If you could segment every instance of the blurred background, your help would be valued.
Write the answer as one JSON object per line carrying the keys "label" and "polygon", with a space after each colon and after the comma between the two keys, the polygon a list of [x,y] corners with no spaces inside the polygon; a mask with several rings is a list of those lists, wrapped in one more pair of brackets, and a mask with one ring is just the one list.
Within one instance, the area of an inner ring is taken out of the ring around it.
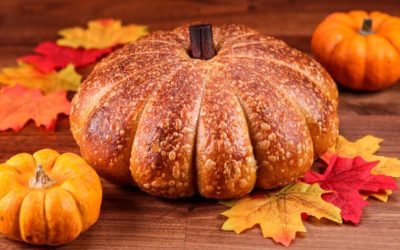
{"label": "blurred background", "polygon": [[110,18],[121,19],[124,24],[135,23],[148,25],[151,30],[165,29],[171,29],[183,23],[195,21],[203,21],[215,24],[235,23],[248,25],[263,33],[281,38],[289,44],[306,52],[310,53],[310,37],[317,24],[330,13],[337,11],[347,11],[357,9],[363,9],[367,11],[377,10],[378,1],[380,11],[395,15],[400,13],[400,0],[354,0],[350,1],[346,0],[128,0],[13,0],[0,0],[0,67],[14,64],[16,55],[22,55],[30,52],[35,45],[42,41],[57,40],[57,30],[72,26],[85,26],[88,20],[103,18]]}

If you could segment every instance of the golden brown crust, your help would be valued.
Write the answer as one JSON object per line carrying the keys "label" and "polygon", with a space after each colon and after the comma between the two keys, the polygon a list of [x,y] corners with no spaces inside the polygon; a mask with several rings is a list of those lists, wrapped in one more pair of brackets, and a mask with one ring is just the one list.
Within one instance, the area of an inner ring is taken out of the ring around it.
{"label": "golden brown crust", "polygon": [[[159,88],[160,81],[172,70],[183,61],[180,57],[163,60],[165,56],[175,52],[177,45],[152,40],[128,45],[117,51],[118,57],[111,55],[106,61],[98,65],[95,70],[96,74],[91,74],[82,86],[78,94],[74,99],[73,106],[84,113],[72,112],[71,118],[71,128],[80,146],[82,155],[101,175],[110,180],[124,184],[133,183],[128,166],[131,153],[131,148],[138,121],[145,103],[154,90]],[[82,136],[80,133],[82,128],[85,132]],[[123,72],[136,72],[133,74],[127,74]],[[154,59],[158,59],[159,63],[154,63]],[[126,53],[134,53],[127,57]],[[82,99],[81,93],[86,93]],[[140,70],[144,67],[149,70]],[[101,90],[99,95],[97,89]],[[151,56],[143,56],[147,54]]]}
{"label": "golden brown crust", "polygon": [[249,46],[255,44],[255,45],[260,44],[275,44],[280,45],[278,44],[284,45],[285,43],[281,40],[279,40],[273,37],[263,35],[258,33],[249,32],[242,35],[231,38],[227,38],[227,39],[220,42],[222,49],[221,51],[220,49],[220,55],[222,55],[230,51],[244,48],[245,50],[247,46]]}
{"label": "golden brown crust", "polygon": [[217,50],[217,56],[207,61],[193,59],[188,56],[189,40],[188,25],[184,25],[171,32],[165,31],[155,32],[113,53],[98,64],[93,72],[83,84],[74,99],[71,117],[71,130],[80,147],[82,154],[95,168],[104,177],[120,183],[137,183],[141,189],[153,195],[172,198],[189,196],[198,190],[202,196],[222,199],[238,197],[250,192],[256,182],[259,187],[268,188],[283,185],[303,175],[311,166],[314,154],[318,155],[333,144],[338,132],[337,101],[338,95],[335,83],[319,64],[306,55],[289,47],[282,41],[259,33],[243,25],[226,25],[213,28],[214,46]]}
{"label": "golden brown crust", "polygon": [[95,107],[88,117],[85,130],[87,134],[81,139],[82,154],[98,171],[101,174],[116,182],[122,182],[128,185],[132,180],[129,169],[126,168],[129,162],[133,140],[140,117],[147,100],[155,90],[160,88],[160,84],[166,77],[166,72],[173,71],[179,65],[178,61],[159,63],[148,71],[142,71],[142,74],[136,74],[125,79],[115,86],[99,101],[99,105]]}
{"label": "golden brown crust", "polygon": [[[138,71],[144,67],[154,67],[155,60],[167,57],[175,51],[172,46],[167,44],[155,44],[151,42],[146,44],[139,41],[138,43],[130,44],[119,49],[111,54],[99,63],[81,86],[78,91],[73,100],[71,114],[70,118],[71,122],[71,127],[74,137],[78,144],[82,135],[81,133],[88,116],[99,103],[101,98],[107,94],[113,87],[129,76],[126,72]],[[152,57],[146,56],[146,52],[148,56],[153,53]]]}
{"label": "golden brown crust", "polygon": [[[334,143],[338,133],[337,102],[337,92],[336,85],[330,77],[323,77],[324,72],[320,72],[320,66],[311,62],[312,60],[297,51],[290,51],[288,46],[283,43],[265,42],[265,38],[253,36],[256,41],[247,43],[243,45],[238,44],[231,47],[231,49],[223,53],[222,57],[230,58],[232,60],[236,58],[236,62],[248,65],[254,72],[258,72],[266,76],[269,80],[274,88],[279,88],[283,94],[301,110],[307,122],[314,145],[314,153],[316,157],[325,152],[328,147]],[[293,61],[282,56],[291,52],[298,61]]]}
{"label": "golden brown crust", "polygon": [[248,68],[252,71],[262,75],[267,81],[266,85],[269,85],[278,91],[295,107],[299,109],[307,124],[314,146],[314,154],[316,158],[323,153],[334,143],[338,133],[338,120],[336,114],[336,109],[334,106],[321,91],[317,85],[307,77],[294,70],[288,70],[287,66],[273,63],[265,64],[264,60],[247,58],[236,58],[244,64],[248,65]]}
{"label": "golden brown crust", "polygon": [[203,80],[206,69],[198,68],[193,64],[187,64],[182,67],[167,80],[162,83],[162,88],[149,101],[144,110],[137,130],[132,149],[131,164],[130,168],[134,179],[141,189],[153,195],[172,198],[191,196],[195,191],[194,179],[193,156],[196,127],[197,119],[200,108],[201,94],[203,87]]}
{"label": "golden brown crust", "polygon": [[216,35],[216,42],[218,46],[216,47],[224,47],[232,45],[236,41],[254,34],[258,34],[258,32],[244,25],[237,25],[230,24],[226,25],[222,25],[218,30],[218,32]]}
{"label": "golden brown crust", "polygon": [[225,69],[222,71],[226,79],[228,79],[235,90],[245,112],[250,131],[251,140],[254,145],[258,168],[257,177],[257,186],[265,188],[270,188],[282,185],[294,180],[298,177],[303,175],[309,168],[313,159],[313,150],[311,138],[304,118],[299,109],[295,106],[279,91],[273,87],[274,82],[270,82],[267,76],[261,71],[255,71],[245,63],[241,64],[235,61],[229,63],[225,63]]}
{"label": "golden brown crust", "polygon": [[244,114],[239,102],[226,81],[224,75],[220,74],[220,68],[216,67],[211,70],[206,81],[202,102],[197,134],[196,165],[199,191],[202,196],[210,198],[222,198],[226,199],[243,196],[251,191],[255,185],[256,175],[256,166],[246,121]]}
{"label": "golden brown crust", "polygon": [[318,86],[323,94],[326,95],[336,109],[337,103],[338,93],[336,85],[332,79],[319,63],[312,59],[307,55],[299,51],[288,46],[282,41],[278,42],[268,39],[269,36],[257,35],[250,37],[252,41],[242,44],[236,44],[224,51],[223,56],[248,57],[254,59],[258,58],[267,61],[266,64],[271,62],[282,65],[287,66],[289,70],[298,72],[308,78]]}

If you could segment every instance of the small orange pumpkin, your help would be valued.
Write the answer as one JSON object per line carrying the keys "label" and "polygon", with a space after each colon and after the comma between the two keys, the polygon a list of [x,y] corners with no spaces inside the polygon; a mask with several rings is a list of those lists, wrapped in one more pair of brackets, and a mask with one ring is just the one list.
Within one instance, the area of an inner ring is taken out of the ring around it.
{"label": "small orange pumpkin", "polygon": [[391,16],[381,12],[374,11],[369,14],[364,11],[352,11],[348,13],[334,13],[328,16],[315,30],[312,37],[312,50],[315,56],[327,69],[334,79],[343,85],[352,89],[373,91],[386,88],[394,84],[400,77],[400,18]]}
{"label": "small orange pumpkin", "polygon": [[45,149],[37,152],[32,155],[24,153],[15,155],[3,164],[0,164],[0,233],[9,238],[37,245],[58,245],[66,243],[76,238],[79,234],[87,229],[96,222],[99,216],[102,194],[100,179],[96,173],[82,158],[75,154],[67,153],[60,155],[55,150]]}

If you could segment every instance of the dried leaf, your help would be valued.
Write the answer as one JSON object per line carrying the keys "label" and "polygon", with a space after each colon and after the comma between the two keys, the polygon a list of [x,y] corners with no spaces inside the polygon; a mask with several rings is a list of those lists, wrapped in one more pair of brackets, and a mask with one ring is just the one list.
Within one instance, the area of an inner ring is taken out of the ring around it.
{"label": "dried leaf", "polygon": [[219,204],[224,205],[229,207],[233,207],[237,202],[237,200],[235,199],[231,199],[233,200],[222,200],[218,202]]}
{"label": "dried leaf", "polygon": [[388,176],[371,174],[371,169],[375,167],[379,162],[367,162],[360,157],[350,158],[344,158],[333,155],[330,159],[329,164],[324,173],[311,172],[307,173],[303,180],[307,183],[318,183],[325,190],[330,190],[335,192],[324,194],[323,196],[324,200],[332,203],[342,209],[341,213],[343,220],[359,224],[362,213],[362,208],[366,206],[368,202],[364,200],[360,194],[360,191],[371,192],[375,193],[382,189],[397,189],[397,185],[394,178]]}
{"label": "dried leaf", "polygon": [[361,192],[361,195],[364,200],[366,200],[371,197],[373,197],[383,202],[387,202],[389,197],[393,192],[392,190],[386,190],[382,189],[384,190],[380,190],[377,192]]}
{"label": "dried leaf", "polygon": [[69,65],[65,68],[58,72],[46,73],[48,74],[42,72],[33,66],[22,62],[18,62],[18,66],[16,67],[3,68],[2,72],[0,74],[0,83],[13,86],[19,84],[31,88],[36,88],[42,90],[45,94],[50,93],[56,91],[62,90],[66,90],[75,91],[79,86],[82,78],[75,70],[73,65]]}
{"label": "dried leaf", "polygon": [[301,214],[306,213],[319,219],[323,217],[338,223],[342,222],[340,215],[340,209],[329,203],[321,199],[321,195],[328,192],[323,190],[317,184],[309,185],[301,182],[289,185],[278,191],[272,192],[267,192],[266,194],[246,197],[239,200],[228,210],[221,214],[228,217],[227,221],[223,224],[222,229],[228,231],[233,231],[239,234],[246,229],[253,228],[256,224],[260,225],[264,238],[270,237],[277,242],[287,246],[295,238],[296,232],[307,232],[302,222]]}
{"label": "dried leaf", "polygon": [[400,160],[396,158],[392,157],[387,157],[375,155],[375,153],[379,150],[380,146],[379,144],[383,141],[383,139],[369,135],[368,135],[352,143],[342,136],[339,136],[335,150],[339,156],[348,157],[360,156],[367,161],[379,161],[379,163],[376,167],[372,169],[372,174],[380,174],[395,177],[400,177]]}
{"label": "dried leaf", "polygon": [[44,73],[48,73],[58,69],[66,67],[68,64],[72,64],[76,67],[84,66],[94,62],[99,58],[111,52],[113,50],[109,48],[105,49],[92,49],[88,50],[80,49],[76,49],[65,47],[60,46],[53,42],[42,42],[35,48],[35,52],[38,54],[25,56],[18,58],[18,60],[35,65],[39,69]]}
{"label": "dried leaf", "polygon": [[44,126],[46,130],[52,130],[54,129],[58,114],[62,113],[68,115],[70,111],[70,102],[67,100],[65,91],[54,92],[54,93],[44,96],[42,94],[39,90],[31,89],[18,85],[11,87],[4,87],[0,89],[0,132],[11,128],[15,131],[19,131],[26,124],[28,120],[33,119],[38,127],[42,125]]}
{"label": "dried leaf", "polygon": [[[351,142],[342,136],[339,136],[337,141],[336,146],[333,150],[335,152],[327,152],[323,155],[321,157],[324,161],[328,163],[331,156],[336,152],[339,156],[346,157],[353,157],[358,155],[362,157],[367,161],[379,161],[378,165],[372,169],[371,173],[378,175],[378,174],[395,177],[400,177],[400,160],[394,157],[389,157],[374,155],[379,150],[380,146],[379,144],[384,141],[383,139],[370,135],[368,135],[361,138],[354,142]],[[389,190],[381,190],[377,192],[380,194],[374,194],[370,193],[370,196],[374,197],[381,201],[385,202],[389,199],[387,198],[393,193]]]}
{"label": "dried leaf", "polygon": [[85,29],[78,27],[64,29],[59,31],[59,35],[64,37],[56,41],[58,45],[75,48],[98,49],[110,48],[120,44],[125,44],[137,40],[138,38],[147,34],[147,26],[139,25],[132,25],[122,26],[121,22],[120,20],[106,19],[98,20],[88,22],[88,29]]}

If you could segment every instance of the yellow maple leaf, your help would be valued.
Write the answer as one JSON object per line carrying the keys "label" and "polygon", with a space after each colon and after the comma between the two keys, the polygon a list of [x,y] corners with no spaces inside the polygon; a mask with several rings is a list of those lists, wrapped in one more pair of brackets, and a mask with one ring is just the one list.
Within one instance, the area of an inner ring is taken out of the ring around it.
{"label": "yellow maple leaf", "polygon": [[222,200],[217,203],[230,207],[232,207],[236,204],[237,200],[235,199],[231,199],[233,200]]}
{"label": "yellow maple leaf", "polygon": [[82,77],[75,70],[74,66],[71,64],[61,70],[57,72],[44,73],[39,70],[33,66],[19,61],[17,67],[11,67],[3,68],[0,74],[0,83],[12,86],[19,84],[30,88],[34,88],[42,90],[45,94],[61,90],[65,90],[74,91],[79,87]]}
{"label": "yellow maple leaf", "polygon": [[360,194],[364,200],[366,200],[370,197],[373,197],[383,202],[387,202],[389,197],[393,192],[392,190],[380,190],[376,193],[366,193],[368,194],[362,193]]}
{"label": "yellow maple leaf", "polygon": [[[367,135],[353,142],[348,141],[347,139],[340,135],[337,140],[336,147],[333,148],[333,151],[337,153],[337,155],[344,157],[349,157],[360,156],[369,162],[374,161],[379,161],[378,165],[372,169],[371,173],[377,175],[383,175],[395,177],[400,177],[400,160],[394,157],[389,157],[374,155],[379,149],[383,139],[371,135]],[[383,190],[375,194],[363,195],[367,198],[370,196],[377,198],[377,199],[385,202],[388,200],[388,196],[393,193],[389,190]]]}
{"label": "yellow maple leaf", "polygon": [[138,38],[147,34],[148,30],[147,26],[141,25],[133,25],[122,26],[121,22],[120,20],[106,19],[101,20],[89,21],[87,29],[76,27],[64,29],[58,32],[63,38],[57,40],[57,44],[63,46],[75,48],[79,48],[82,47],[86,49],[100,49],[109,48],[119,44],[125,44],[137,40]]}
{"label": "yellow maple leaf", "polygon": [[313,216],[319,219],[323,217],[338,223],[342,223],[342,219],[340,214],[341,210],[332,204],[325,201],[321,198],[321,195],[330,191],[322,190],[318,184],[310,184],[299,182],[287,186],[278,191],[272,192],[268,192],[262,195],[244,197],[240,199],[228,210],[221,214],[228,218],[222,227],[223,230],[236,232],[238,234],[245,230],[253,227],[258,224],[260,225],[264,238],[270,237],[277,242],[287,246],[295,238],[296,232],[307,232],[302,222],[301,215],[303,213]]}

